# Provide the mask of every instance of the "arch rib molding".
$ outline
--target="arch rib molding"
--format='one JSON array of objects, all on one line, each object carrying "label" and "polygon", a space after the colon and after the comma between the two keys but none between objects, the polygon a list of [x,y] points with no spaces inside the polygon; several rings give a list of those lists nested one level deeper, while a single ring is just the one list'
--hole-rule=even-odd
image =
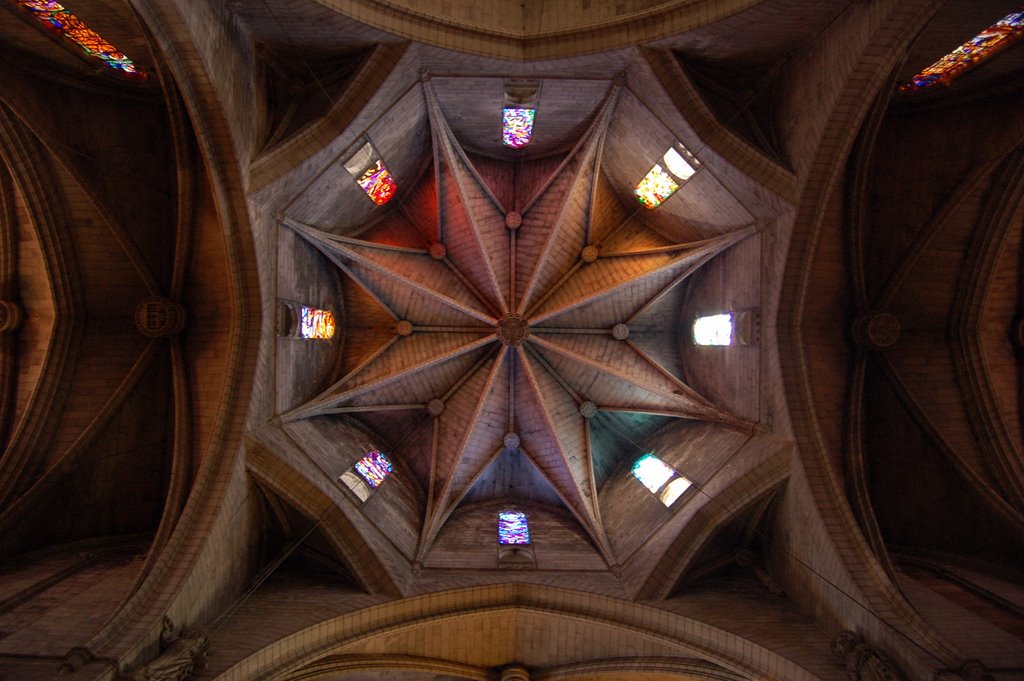
[{"label": "arch rib molding", "polygon": [[404,0],[315,0],[320,4],[358,21],[412,40],[448,48],[457,43],[467,52],[495,58],[528,61],[569,57],[600,51],[632,46],[703,26],[756,5],[758,0],[676,0],[649,7],[651,3],[635,2],[620,3],[626,11],[624,15],[578,11],[579,4],[563,0],[548,0],[540,27],[515,31],[511,26],[524,26],[527,19],[518,3],[483,3],[484,9],[480,11],[480,2],[470,1],[414,3]]},{"label": "arch rib molding", "polygon": [[[530,671],[530,679],[537,681],[561,681],[605,679],[611,681],[626,678],[642,681],[660,681],[701,678],[710,681],[742,681],[743,677],[706,662],[688,658],[639,657],[606,659],[592,662],[578,663]],[[495,677],[493,669],[430,658],[405,655],[377,654],[373,655],[332,655],[324,657],[289,675],[294,681],[335,681],[349,675],[356,676],[374,672],[394,675],[424,673],[470,681],[493,681]]]},{"label": "arch rib molding", "polygon": [[491,616],[504,621],[521,616],[541,616],[560,622],[595,625],[633,639],[677,648],[680,655],[701,659],[747,678],[783,678],[789,681],[815,681],[821,677],[757,643],[693,619],[647,606],[603,596],[530,584],[507,584],[447,591],[385,603],[344,615],[296,632],[269,645],[239,662],[217,677],[217,681],[283,681],[304,676],[302,670],[321,667],[328,657],[401,634],[417,627],[429,626],[434,640],[444,637],[444,630],[468,618]]}]

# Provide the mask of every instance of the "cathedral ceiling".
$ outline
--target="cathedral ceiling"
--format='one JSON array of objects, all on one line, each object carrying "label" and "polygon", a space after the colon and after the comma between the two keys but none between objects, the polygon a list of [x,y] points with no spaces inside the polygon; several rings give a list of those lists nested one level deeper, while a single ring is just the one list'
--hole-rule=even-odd
[{"label": "cathedral ceiling", "polygon": [[[849,163],[812,209],[825,226],[792,268],[808,268],[792,330],[807,350],[793,365],[813,374],[798,427],[824,442],[821,461],[797,449],[788,418],[797,393],[776,348],[776,317],[797,197],[810,172],[815,127],[830,109],[800,59],[865,4],[793,2],[661,3],[664,21],[642,49],[618,40],[643,12],[624,2],[622,16],[583,25],[523,4],[522,18],[580,34],[607,29],[610,49],[553,53],[553,40],[490,39],[458,52],[409,31],[385,32],[369,4],[294,1],[284,13],[256,3],[226,3],[228,17],[200,23],[226,56],[200,75],[182,59],[163,65],[125,4],[95,1],[81,11],[157,77],[128,86],[97,73],[5,6],[0,12],[0,40],[12,43],[1,84],[3,296],[20,296],[30,317],[15,341],[4,339],[0,534],[14,552],[103,534],[152,538],[140,585],[171,538],[197,530],[179,519],[218,495],[213,468],[232,465],[245,396],[254,385],[244,454],[252,502],[253,546],[237,551],[263,566],[302,539],[281,577],[344,590],[335,613],[379,599],[513,581],[539,583],[699,611],[709,597],[709,620],[748,599],[766,618],[719,625],[771,641],[770,621],[792,611],[784,590],[824,569],[792,562],[802,540],[843,547],[846,502],[875,562],[855,577],[874,607],[916,592],[902,568],[939,552],[996,563],[1016,580],[1022,530],[1019,353],[1006,331],[1020,315],[1020,88],[1010,83],[1024,56],[1009,52],[971,86],[913,100],[882,98],[874,104]],[[642,209],[631,189],[668,148],[681,141],[703,167],[657,210]],[[726,349],[696,347],[689,335],[696,314],[745,309],[761,316],[760,340]],[[516,151],[500,144],[502,97],[512,79],[538,85],[535,136]],[[136,304],[146,295],[168,296],[188,309],[189,330],[169,340],[148,340],[132,324]],[[495,537],[495,515],[508,507],[527,512],[535,544],[529,568],[502,569]],[[332,309],[340,324],[332,341],[304,341],[283,335],[275,317],[280,303]],[[369,200],[345,165],[369,141],[396,177],[397,195],[382,207]],[[668,507],[629,474],[632,461],[650,450],[694,484]],[[947,3],[914,43],[897,77],[913,73],[973,12]],[[373,448],[391,455],[395,471],[364,501],[339,478]],[[899,342],[883,351],[855,343],[854,320],[881,310],[901,322]],[[650,649],[672,673],[728,678],[742,668],[692,667],[681,651]],[[360,672],[375,642],[368,640],[309,664]],[[619,669],[576,669],[537,648],[537,665],[554,677],[601,678]],[[688,32],[696,6],[713,5],[722,18]],[[63,124],[57,98],[87,115],[76,129]],[[468,660],[450,675],[470,679],[494,660]],[[988,86],[1005,96],[999,105],[971,108]],[[249,218],[254,251],[238,250],[235,236]],[[967,116],[977,123],[956,146],[947,139]],[[519,614],[516,632],[551,626]],[[406,22],[416,13],[397,1],[388,5]],[[71,511],[51,523],[54,496]],[[793,471],[813,492],[791,493]],[[807,588],[795,597],[802,606],[819,607]],[[997,16],[1007,4],[985,0]]]},{"label": "cathedral ceiling", "polygon": [[[403,89],[384,86],[366,108],[374,115],[362,134],[281,178],[282,186],[300,188],[278,209],[278,298],[332,309],[343,321],[332,344],[277,340],[277,409],[288,437],[330,477],[337,478],[369,449],[382,448],[395,458],[402,482],[390,482],[362,507],[372,525],[389,535],[389,549],[417,566],[494,568],[492,520],[503,503],[529,510],[537,538],[550,528],[551,554],[536,556],[538,567],[575,564],[614,571],[631,560],[636,589],[672,543],[666,534],[652,539],[673,513],[625,485],[612,485],[646,449],[650,434],[664,429],[660,454],[702,485],[712,480],[753,433],[762,406],[757,397],[761,351],[756,345],[720,351],[693,348],[689,326],[695,314],[744,307],[759,311],[765,242],[756,224],[769,224],[763,207],[748,211],[752,183],[722,182],[714,168],[703,169],[657,210],[643,210],[631,187],[679,137],[652,109],[651,95],[626,86],[619,72],[636,57],[591,63],[586,78],[536,77],[538,113],[533,138],[523,150],[500,144],[500,113],[505,86],[507,67],[483,61],[462,63],[462,74],[431,50],[418,65],[409,53],[391,78],[402,84],[404,71],[416,74]],[[344,164],[369,140],[396,179],[398,194],[382,207],[370,202]],[[367,445],[329,453],[329,441],[357,425],[368,430]],[[743,475],[780,446],[755,440],[749,459],[726,476]],[[709,436],[716,444],[703,451],[695,443]],[[481,535],[477,550],[457,549]],[[346,499],[339,482],[322,481]],[[394,531],[395,513],[402,513],[402,532]],[[542,71],[565,73],[556,62]],[[264,426],[261,442],[276,438]],[[635,493],[639,508],[624,502]]]},{"label": "cathedral ceiling", "polygon": [[[849,346],[834,342],[808,353],[814,371],[833,372],[840,380],[814,386],[821,405],[844,405],[838,410],[820,408],[822,429],[843,472],[846,489],[861,526],[876,553],[887,565],[919,554],[956,556],[970,564],[975,558],[1015,570],[1021,560],[1021,419],[1014,325],[1019,314],[1020,200],[1021,91],[1018,80],[1007,75],[1024,67],[1021,52],[1012,49],[950,87],[907,97],[886,89],[873,104],[845,172],[844,188],[826,202],[827,221],[844,229],[824,228],[813,275],[820,296],[808,303],[805,331],[809,338],[849,338]],[[976,33],[986,26],[962,6],[945,5],[921,33],[896,76],[902,83],[928,62],[953,26],[966,24]],[[861,332],[880,312],[893,322],[894,335],[878,346]],[[1015,9],[1006,3],[992,3],[986,9],[992,17]],[[978,97],[991,97],[994,91],[1001,95],[979,108]]]}]

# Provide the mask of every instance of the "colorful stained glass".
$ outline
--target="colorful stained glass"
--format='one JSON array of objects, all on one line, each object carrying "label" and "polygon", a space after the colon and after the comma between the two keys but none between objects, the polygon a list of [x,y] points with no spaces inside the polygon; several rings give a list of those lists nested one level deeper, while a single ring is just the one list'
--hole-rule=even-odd
[{"label": "colorful stained glass", "polygon": [[634,188],[634,193],[642,204],[650,209],[655,208],[675,192],[681,185],[689,180],[700,168],[702,164],[696,157],[677,142],[674,146],[667,150],[659,163],[655,164],[647,174]]},{"label": "colorful stained glass", "polygon": [[20,5],[31,12],[48,27],[80,47],[88,56],[98,59],[110,67],[129,75],[143,79],[147,77],[146,73],[138,70],[133,61],[89,27],[79,18],[59,3],[49,0],[18,0]]},{"label": "colorful stained glass", "polygon": [[652,453],[648,453],[638,459],[632,467],[632,474],[648,489],[653,493],[657,493],[676,473],[672,468],[663,462]]},{"label": "colorful stained glass", "polygon": [[397,188],[394,178],[379,158],[375,163],[365,170],[357,180],[358,184],[377,205],[382,205],[393,197]]},{"label": "colorful stained glass", "polygon": [[300,331],[301,338],[312,339],[321,339],[328,340],[332,338],[335,332],[335,321],[333,313],[327,310],[316,309],[305,306],[301,308]]},{"label": "colorful stained glass", "polygon": [[634,193],[643,205],[649,208],[655,208],[679,188],[679,184],[666,172],[662,168],[660,164],[656,164],[634,189]]},{"label": "colorful stained glass", "polygon": [[356,463],[354,468],[372,489],[379,486],[383,481],[392,471],[392,465],[386,455],[377,450],[372,450]]},{"label": "colorful stained glass", "polygon": [[903,93],[911,93],[947,85],[965,72],[1005,49],[1024,37],[1024,12],[1018,12],[1006,16],[913,77],[910,82],[901,84],[898,90]]},{"label": "colorful stained glass", "polygon": [[693,336],[695,344],[707,346],[727,346],[732,344],[733,324],[733,316],[729,313],[698,317],[693,323]]},{"label": "colorful stained glass", "polygon": [[515,148],[520,148],[528,144],[531,140],[536,108],[503,108],[503,129],[502,133],[504,145]]},{"label": "colorful stained glass", "polygon": [[501,511],[498,516],[498,540],[500,544],[513,545],[519,545],[530,544],[530,536],[527,518],[525,513],[516,511]]}]

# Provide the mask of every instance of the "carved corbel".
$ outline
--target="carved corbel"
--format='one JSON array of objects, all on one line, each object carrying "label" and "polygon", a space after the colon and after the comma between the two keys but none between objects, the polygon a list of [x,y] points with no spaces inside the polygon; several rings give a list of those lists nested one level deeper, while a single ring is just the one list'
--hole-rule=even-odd
[{"label": "carved corbel", "polygon": [[164,616],[163,627],[160,638],[162,652],[156,659],[121,675],[119,681],[184,681],[190,677],[195,670],[205,668],[206,654],[209,643],[208,637],[198,628],[190,628],[176,633],[170,619]]},{"label": "carved corbel", "polygon": [[862,636],[852,631],[844,630],[833,640],[831,647],[834,653],[845,660],[847,676],[850,681],[906,681],[906,677],[896,663],[878,648],[866,642]]}]

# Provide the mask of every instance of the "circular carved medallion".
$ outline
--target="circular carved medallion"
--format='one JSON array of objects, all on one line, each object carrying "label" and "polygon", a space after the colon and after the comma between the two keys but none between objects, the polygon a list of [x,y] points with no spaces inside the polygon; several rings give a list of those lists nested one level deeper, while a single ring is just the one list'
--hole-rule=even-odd
[{"label": "circular carved medallion", "polygon": [[503,344],[514,347],[521,345],[524,340],[529,336],[529,325],[525,318],[518,314],[508,314],[499,321],[497,327],[497,334]]},{"label": "circular carved medallion", "polygon": [[180,304],[162,297],[154,296],[145,299],[138,304],[135,311],[135,323],[139,332],[146,336],[155,338],[169,336],[181,332],[184,328],[186,320],[184,308]]},{"label": "circular carved medallion", "polygon": [[899,340],[901,328],[900,322],[894,315],[884,312],[871,312],[857,318],[853,323],[852,334],[855,342],[865,347],[876,350],[882,350],[894,346]]}]

